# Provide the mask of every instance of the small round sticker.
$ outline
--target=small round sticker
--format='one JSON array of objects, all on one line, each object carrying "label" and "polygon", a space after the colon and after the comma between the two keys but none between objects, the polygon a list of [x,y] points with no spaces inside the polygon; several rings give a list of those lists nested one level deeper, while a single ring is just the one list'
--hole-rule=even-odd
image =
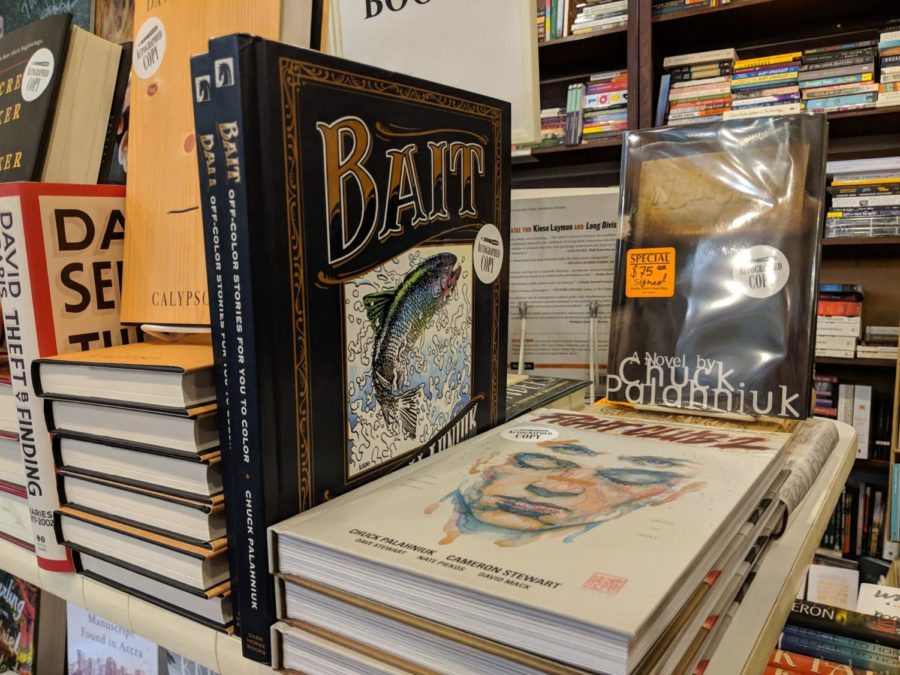
[{"label": "small round sticker", "polygon": [[162,63],[166,48],[166,33],[164,25],[158,17],[151,17],[146,20],[139,29],[134,42],[133,61],[135,73],[141,79],[147,79],[156,74]]},{"label": "small round sticker", "polygon": [[47,88],[51,82],[54,70],[55,61],[53,53],[48,48],[40,48],[32,54],[25,68],[21,86],[21,91],[24,101],[29,102],[36,100]]},{"label": "small round sticker", "polygon": [[501,437],[507,440],[530,443],[553,440],[559,436],[559,432],[548,427],[532,426],[523,425],[511,428],[506,430],[501,433]]},{"label": "small round sticker", "polygon": [[485,224],[480,229],[475,239],[474,248],[474,262],[476,275],[482,283],[491,284],[496,280],[500,273],[503,261],[504,247],[502,236],[497,227],[492,224]]},{"label": "small round sticker", "polygon": [[745,295],[755,298],[765,298],[773,296],[782,290],[788,281],[790,273],[789,263],[785,255],[778,249],[767,245],[757,245],[740,251],[734,256],[733,269],[733,279]]}]

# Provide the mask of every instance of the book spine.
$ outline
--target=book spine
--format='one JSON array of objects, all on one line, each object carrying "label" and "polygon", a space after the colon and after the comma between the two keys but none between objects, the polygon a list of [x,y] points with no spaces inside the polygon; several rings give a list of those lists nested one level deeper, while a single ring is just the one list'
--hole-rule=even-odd
[{"label": "book spine", "polygon": [[800,67],[796,65],[784,65],[775,68],[760,70],[752,69],[738,73],[735,73],[732,77],[732,82],[738,82],[748,80],[753,78],[766,76],[771,77],[798,72]]},{"label": "book spine", "polygon": [[[235,451],[230,402],[231,398],[231,373],[226,326],[233,326],[231,297],[225,286],[227,238],[222,230],[221,220],[223,215],[218,187],[223,183],[224,167],[221,147],[217,141],[216,126],[212,98],[214,92],[212,64],[208,54],[191,57],[191,72],[195,129],[208,289],[210,301],[210,319],[218,413],[217,418],[221,451],[221,460],[227,531],[230,539],[236,538],[239,527],[237,512],[238,500],[232,488],[231,466]],[[232,604],[234,611],[236,632],[240,635],[239,588],[237,547],[229,546],[228,551]]]},{"label": "book spine", "polygon": [[834,67],[840,67],[867,64],[873,62],[874,54],[863,55],[819,62],[803,64],[800,68],[801,72],[806,72],[819,70],[823,70]]},{"label": "book spine", "polygon": [[735,70],[747,68],[790,62],[801,58],[802,54],[801,52],[788,53],[752,59],[740,60],[736,61],[734,65]]},{"label": "book spine", "polygon": [[857,431],[858,439],[858,443],[857,458],[866,459],[869,457],[869,445],[868,441],[869,435],[870,413],[872,389],[871,385],[864,385],[856,384],[854,390],[854,404],[853,427]]},{"label": "book spine", "polygon": [[789,632],[786,628],[782,635],[779,645],[781,649],[799,653],[818,659],[845,662],[852,661],[855,667],[869,668],[878,671],[882,671],[886,665],[893,665],[888,659],[882,660],[876,655],[872,655],[840,645],[815,640]]},{"label": "book spine", "polygon": [[793,652],[780,649],[775,649],[769,659],[769,668],[778,669],[778,673],[799,673],[803,675],[824,675],[824,673],[850,675],[874,675],[874,673],[856,668],[852,668],[843,664],[832,661],[820,659]]},{"label": "book spine", "polygon": [[895,541],[900,540],[900,464],[893,464],[891,474],[891,491],[890,510],[891,514],[890,523],[890,540]]},{"label": "book spine", "polygon": [[832,208],[858,208],[870,206],[900,206],[900,194],[869,194],[871,195],[849,196],[845,196],[835,197],[832,201]]},{"label": "book spine", "polygon": [[237,35],[210,40],[209,49],[215,80],[214,104],[217,134],[220,142],[229,144],[224,154],[227,170],[219,192],[223,201],[221,208],[228,214],[226,221],[229,244],[227,258],[232,262],[226,272],[231,278],[227,286],[233,308],[225,328],[230,369],[233,380],[229,404],[233,430],[241,430],[231,466],[232,492],[241,496],[238,519],[242,526],[229,546],[236,546],[237,555],[242,648],[245,657],[264,663],[271,663],[270,625],[275,621],[274,585],[268,571],[266,528],[269,523],[265,506],[265,482],[263,478],[263,445],[260,438],[259,404],[256,365],[256,339],[254,323],[254,304],[251,274],[246,149],[247,141],[243,110],[242,75],[255,67],[252,48],[242,48],[243,38]]},{"label": "book spine", "polygon": [[807,89],[820,87],[833,86],[858,82],[871,81],[873,77],[872,73],[855,74],[827,77],[813,80],[811,79],[803,82],[803,87]]},{"label": "book spine", "polygon": [[838,420],[845,423],[852,425],[853,417],[853,397],[854,385],[850,384],[839,384],[838,412]]},{"label": "book spine", "polygon": [[15,405],[20,448],[24,464],[28,506],[39,568],[51,571],[67,572],[75,571],[70,551],[57,541],[55,526],[59,505],[52,445],[45,418],[43,401],[36,396],[30,364],[37,358],[56,353],[56,341],[52,325],[41,319],[52,310],[40,311],[34,285],[39,282],[34,275],[46,275],[45,255],[39,214],[30,214],[38,219],[26,232],[26,197],[10,196],[0,198],[0,225],[2,254],[0,262],[0,296]]},{"label": "book spine", "polygon": [[667,106],[668,108],[670,88],[672,83],[671,78],[668,74],[661,75],[659,92],[655,120],[655,126],[661,126],[665,125]]},{"label": "book spine", "polygon": [[856,612],[797,599],[786,623],[791,625],[826,634],[844,637],[868,643],[878,644],[893,649],[900,647],[900,636],[895,622]]},{"label": "book spine", "polygon": [[853,638],[838,634],[813,630],[788,624],[785,627],[785,631],[807,640],[824,645],[832,645],[839,649],[847,649],[879,659],[891,659],[895,661],[900,660],[900,650],[890,646]]},{"label": "book spine", "polygon": [[809,100],[805,103],[808,111],[826,108],[830,108],[855,105],[861,105],[874,102],[877,98],[877,94],[873,92],[859,95],[850,95]]}]

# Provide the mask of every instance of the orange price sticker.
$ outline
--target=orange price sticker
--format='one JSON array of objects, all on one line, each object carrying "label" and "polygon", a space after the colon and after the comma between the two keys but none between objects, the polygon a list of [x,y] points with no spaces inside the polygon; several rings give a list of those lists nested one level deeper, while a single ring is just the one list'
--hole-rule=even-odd
[{"label": "orange price sticker", "polygon": [[632,298],[657,298],[670,297],[674,296],[675,278],[675,268],[676,250],[670,246],[659,248],[632,249],[627,252],[626,281],[626,296]]}]

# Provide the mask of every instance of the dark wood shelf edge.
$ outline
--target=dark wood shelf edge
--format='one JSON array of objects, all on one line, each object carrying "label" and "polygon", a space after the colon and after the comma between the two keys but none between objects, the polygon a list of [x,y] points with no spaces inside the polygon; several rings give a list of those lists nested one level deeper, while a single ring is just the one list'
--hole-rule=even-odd
[{"label": "dark wood shelf edge", "polygon": [[538,43],[539,50],[544,49],[551,48],[567,44],[620,33],[627,32],[627,22],[623,22],[622,24],[609,28],[578,35],[571,35],[564,38],[559,38]]},{"label": "dark wood shelf edge", "polygon": [[735,0],[730,3],[713,7],[693,8],[687,8],[681,11],[662,14],[653,16],[652,22],[656,23],[669,21],[722,11],[724,11],[761,4],[765,4],[776,0]]},{"label": "dark wood shelf edge", "polygon": [[823,247],[860,246],[890,246],[892,247],[900,245],[900,237],[894,236],[885,236],[881,237],[875,236],[870,237],[835,237],[823,238],[822,243]]},{"label": "dark wood shelf edge", "polygon": [[823,365],[833,365],[876,368],[892,369],[897,367],[897,361],[890,359],[871,359],[849,358],[821,357],[815,357],[815,363]]},{"label": "dark wood shelf edge", "polygon": [[862,468],[876,470],[887,470],[890,466],[889,460],[869,459],[863,459],[857,458],[854,463],[854,468]]}]

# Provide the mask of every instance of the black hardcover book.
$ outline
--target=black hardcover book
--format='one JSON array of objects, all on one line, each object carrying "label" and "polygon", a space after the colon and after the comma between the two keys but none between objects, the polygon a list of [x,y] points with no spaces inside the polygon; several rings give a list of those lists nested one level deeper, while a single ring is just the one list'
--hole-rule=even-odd
[{"label": "black hardcover book", "polygon": [[820,256],[820,225],[823,217],[827,123],[822,115],[802,114],[631,132],[626,135],[622,168],[621,227],[610,331],[608,398],[651,407],[658,406],[754,416],[809,417],[815,323],[815,304]]},{"label": "black hardcover book", "polygon": [[590,386],[590,381],[533,375],[513,384],[507,383],[506,394],[506,419],[509,420],[531,411],[548,405],[562,398],[583,390]]},{"label": "black hardcover book", "polygon": [[509,104],[496,100],[312,52],[243,35],[211,40],[217,132],[224,152],[229,228],[235,235],[229,255],[235,262],[224,319],[230,360],[236,358],[230,408],[242,434],[232,439],[234,492],[241,495],[241,527],[232,540],[238,549],[241,627],[245,655],[260,661],[270,660],[269,628],[274,618],[274,587],[267,574],[265,527],[504,421],[509,228]]},{"label": "black hardcover book", "polygon": [[801,600],[796,600],[786,623],[809,629],[900,649],[900,624],[894,619],[879,617],[832,606]]},{"label": "black hardcover book", "polygon": [[[240,502],[233,491],[232,466],[234,448],[231,409],[229,404],[232,393],[233,369],[229,367],[227,340],[225,328],[226,304],[231,302],[231,294],[226,292],[226,281],[230,276],[226,251],[228,238],[224,226],[227,195],[219,189],[224,183],[224,155],[216,132],[213,102],[213,63],[208,54],[191,57],[191,75],[196,144],[200,182],[200,199],[204,228],[207,280],[211,303],[216,309],[212,312],[211,331],[216,383],[219,436],[222,453],[221,461],[226,515],[229,532],[237,532],[239,525],[237,506]],[[228,555],[234,613],[235,631],[240,636],[240,579],[237,546],[229,546]]]},{"label": "black hardcover book", "polygon": [[40,178],[61,77],[65,63],[72,16],[68,14],[59,14],[27,25],[0,38],[0,143],[0,182],[36,181]]}]

